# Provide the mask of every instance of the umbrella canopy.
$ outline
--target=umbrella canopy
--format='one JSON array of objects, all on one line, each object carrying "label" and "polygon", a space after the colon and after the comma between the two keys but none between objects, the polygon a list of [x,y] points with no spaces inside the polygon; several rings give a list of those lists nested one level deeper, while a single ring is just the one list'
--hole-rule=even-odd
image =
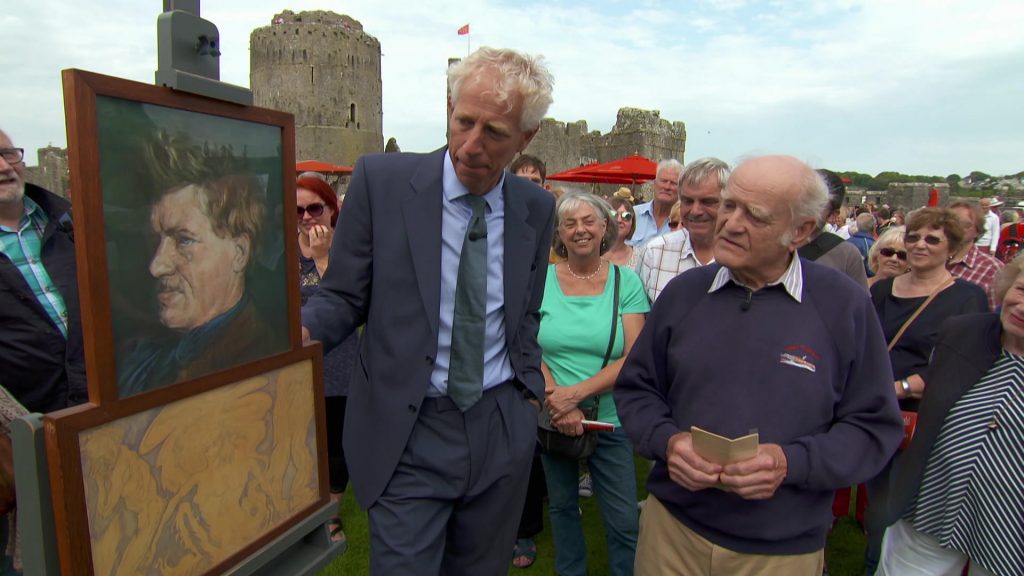
[{"label": "umbrella canopy", "polygon": [[639,155],[633,155],[624,158],[604,163],[593,164],[565,171],[548,177],[548,179],[553,180],[618,184],[637,184],[646,182],[655,178],[657,169],[657,164],[651,160]]},{"label": "umbrella canopy", "polygon": [[350,174],[354,170],[350,167],[335,165],[325,162],[312,160],[298,162],[296,165],[296,172],[318,172],[328,174]]}]

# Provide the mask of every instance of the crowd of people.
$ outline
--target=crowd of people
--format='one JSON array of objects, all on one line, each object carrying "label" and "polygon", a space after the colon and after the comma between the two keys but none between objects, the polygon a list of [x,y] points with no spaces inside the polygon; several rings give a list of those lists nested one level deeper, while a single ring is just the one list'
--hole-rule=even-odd
[{"label": "crowd of people", "polygon": [[[448,144],[432,153],[368,155],[358,160],[342,206],[334,189],[314,173],[296,180],[303,339],[323,342],[330,492],[339,501],[350,482],[358,503],[368,511],[371,574],[500,574],[534,564],[546,496],[558,575],[588,574],[579,496],[592,490],[605,531],[609,572],[614,575],[822,574],[836,491],[863,483],[868,496],[866,574],[921,574],[1022,574],[1024,565],[1024,259],[999,260],[999,201],[954,202],[948,207],[851,206],[841,177],[786,155],[756,156],[733,166],[715,157],[660,161],[647,203],[626,189],[607,195],[546,187],[544,160],[525,153],[552,101],[553,79],[542,59],[510,50],[482,48],[449,69]],[[67,201],[24,181],[24,152],[0,131],[0,318],[5,331],[0,416],[51,411],[87,400],[70,211]],[[708,448],[708,437],[749,437],[755,440],[741,457]],[[651,462],[645,502],[637,503],[636,454]],[[0,461],[0,507],[14,493]],[[0,571],[17,573],[21,559],[9,548]],[[332,540],[345,538],[337,516],[327,526]],[[198,183],[187,192],[207,199],[211,193]],[[0,460],[10,455],[0,434]]]}]

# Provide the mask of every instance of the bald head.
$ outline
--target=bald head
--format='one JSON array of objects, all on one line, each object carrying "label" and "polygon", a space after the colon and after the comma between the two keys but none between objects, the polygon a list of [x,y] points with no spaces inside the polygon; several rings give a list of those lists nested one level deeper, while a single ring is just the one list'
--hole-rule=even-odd
[{"label": "bald head", "polygon": [[809,239],[816,227],[817,219],[828,200],[825,184],[817,173],[798,159],[788,156],[763,156],[749,159],[737,166],[727,181],[717,219],[714,251],[716,260],[726,266],[747,285],[756,289],[779,278],[788,266],[792,253]]}]

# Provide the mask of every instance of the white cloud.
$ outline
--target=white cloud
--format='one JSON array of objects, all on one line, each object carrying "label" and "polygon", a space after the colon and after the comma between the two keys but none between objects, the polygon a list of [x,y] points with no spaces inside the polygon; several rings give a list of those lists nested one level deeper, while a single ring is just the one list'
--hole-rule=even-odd
[{"label": "white cloud", "polygon": [[[664,118],[688,123],[688,158],[710,153],[730,158],[750,150],[771,150],[818,158],[829,166],[875,173],[884,169],[941,174],[982,169],[990,173],[1019,172],[1024,129],[1018,103],[991,93],[1005,89],[1024,58],[1024,4],[1018,1],[848,0],[775,1],[713,0],[685,3],[655,0],[587,2],[567,0],[529,3],[435,0],[397,5],[371,0],[354,0],[341,6],[334,0],[308,0],[291,8],[344,10],[381,42],[385,139],[394,135],[405,150],[429,150],[443,143],[446,58],[466,54],[466,37],[455,35],[459,26],[470,23],[472,46],[499,45],[545,54],[556,78],[556,94],[550,115],[564,121],[586,120],[591,129],[609,130],[622,106],[660,109]],[[7,44],[18,48],[0,86],[1,125],[28,149],[64,141],[59,69],[78,67],[150,83],[156,66],[156,8],[127,0],[18,0],[0,21]],[[251,29],[269,24],[282,5],[264,0],[205,0],[202,15],[217,24],[222,34],[222,80],[248,86],[248,40]],[[927,151],[913,146],[928,141]]]}]

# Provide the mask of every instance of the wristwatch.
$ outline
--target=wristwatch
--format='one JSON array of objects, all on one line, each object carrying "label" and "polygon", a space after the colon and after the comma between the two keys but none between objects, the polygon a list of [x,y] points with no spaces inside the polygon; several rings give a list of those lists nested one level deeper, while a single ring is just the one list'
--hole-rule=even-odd
[{"label": "wristwatch", "polygon": [[911,394],[911,389],[909,380],[906,378],[902,378],[900,382],[904,394],[906,398],[910,398]]}]

